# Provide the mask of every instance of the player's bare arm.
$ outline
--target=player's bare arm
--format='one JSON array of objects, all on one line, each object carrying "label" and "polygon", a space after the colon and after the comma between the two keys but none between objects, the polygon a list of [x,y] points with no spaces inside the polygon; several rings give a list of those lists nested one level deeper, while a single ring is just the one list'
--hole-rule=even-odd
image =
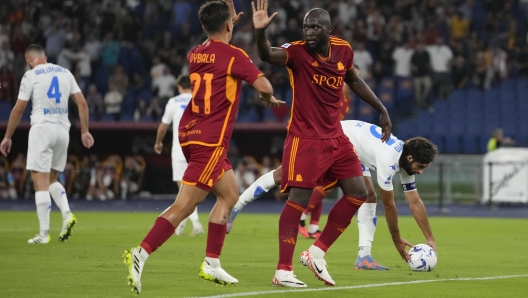
[{"label": "player's bare arm", "polygon": [[380,193],[382,198],[385,215],[389,230],[393,241],[399,253],[403,260],[407,262],[409,260],[409,256],[407,251],[406,246],[412,247],[413,245],[406,240],[401,238],[398,225],[397,209],[395,204],[394,197],[394,191],[386,191],[380,188]]},{"label": "player's bare arm", "polygon": [[5,156],[9,154],[12,144],[11,138],[15,130],[19,124],[22,117],[24,111],[27,105],[28,101],[18,99],[16,103],[11,112],[9,119],[7,128],[3,139],[0,145],[0,152]]},{"label": "player's bare arm", "polygon": [[265,34],[265,30],[269,25],[278,13],[276,12],[269,16],[267,11],[268,7],[268,0],[257,0],[256,7],[254,2],[252,2],[253,19],[253,23],[255,28],[255,34],[259,58],[263,61],[271,64],[277,66],[283,66],[286,64],[287,56],[286,51],[280,48],[272,47],[267,39]]},{"label": "player's bare arm", "polygon": [[94,140],[92,136],[89,131],[89,110],[85,99],[82,93],[79,92],[72,95],[73,101],[77,104],[79,112],[80,123],[81,127],[81,137],[83,145],[87,148],[91,148],[94,144]]},{"label": "player's bare arm", "polygon": [[281,104],[285,104],[285,102],[280,100],[277,100],[273,95],[273,89],[268,79],[263,76],[257,78],[252,85],[260,94],[260,99],[265,102],[267,103],[268,107],[277,107]]},{"label": "player's bare arm", "polygon": [[235,10],[233,0],[224,0],[227,4],[229,6],[231,15],[232,17],[232,21],[233,25],[236,25],[240,20],[240,19],[244,13],[242,12],[241,12],[237,14]]},{"label": "player's bare arm", "polygon": [[364,81],[360,76],[358,76],[357,72],[352,68],[346,72],[344,80],[350,87],[352,91],[359,96],[362,100],[366,102],[376,109],[381,114],[379,122],[379,125],[382,129],[382,142],[386,142],[390,137],[392,126],[389,114],[384,106],[370,88]]},{"label": "player's bare arm", "polygon": [[169,125],[162,122],[159,126],[157,131],[156,140],[154,147],[154,151],[158,154],[162,154],[163,144],[162,142],[164,138],[169,127]]},{"label": "player's bare arm", "polygon": [[415,219],[426,239],[428,245],[432,247],[436,252],[436,247],[434,239],[431,228],[429,223],[427,214],[426,209],[419,195],[417,190],[409,191],[404,193],[409,205]]}]

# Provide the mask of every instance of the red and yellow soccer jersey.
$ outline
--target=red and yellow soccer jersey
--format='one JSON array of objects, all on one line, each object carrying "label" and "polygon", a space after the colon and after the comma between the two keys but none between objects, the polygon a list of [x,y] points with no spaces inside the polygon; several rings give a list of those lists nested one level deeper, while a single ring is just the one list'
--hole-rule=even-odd
[{"label": "red and yellow soccer jersey", "polygon": [[317,54],[309,52],[304,41],[298,41],[281,45],[287,54],[286,66],[289,74],[293,97],[290,121],[288,125],[288,132],[301,138],[332,138],[344,135],[340,123],[340,111],[342,99],[342,91],[346,72],[353,67],[353,52],[349,43],[343,40],[330,35],[329,57],[324,58]]},{"label": "red and yellow soccer jersey", "polygon": [[243,50],[217,40],[208,40],[202,44],[192,49],[188,55],[189,69],[192,92],[192,99],[184,112],[179,124],[179,139],[181,147],[191,144],[207,146],[220,146],[229,147],[234,121],[237,113],[242,83],[242,79],[252,85],[258,77],[263,75],[253,64],[249,57]]}]

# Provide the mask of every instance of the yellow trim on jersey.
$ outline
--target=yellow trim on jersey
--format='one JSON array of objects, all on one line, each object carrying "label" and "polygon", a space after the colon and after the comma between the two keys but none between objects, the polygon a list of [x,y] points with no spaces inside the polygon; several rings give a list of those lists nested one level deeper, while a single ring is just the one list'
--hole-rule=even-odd
[{"label": "yellow trim on jersey", "polygon": [[223,151],[223,147],[217,147],[214,151],[204,170],[200,176],[198,180],[201,183],[207,185],[209,179],[212,172],[216,166],[218,162],[218,158],[219,158]]},{"label": "yellow trim on jersey", "polygon": [[294,113],[295,92],[295,86],[294,77],[291,69],[287,67],[287,69],[290,81],[290,85],[292,89],[292,104],[290,112],[290,119],[287,126],[287,130],[291,129],[290,128],[291,123],[293,119]]},{"label": "yellow trim on jersey", "polygon": [[322,187],[324,191],[326,191],[333,188],[337,183],[339,181],[336,179],[335,181],[327,185]]},{"label": "yellow trim on jersey", "polygon": [[194,182],[189,182],[184,180],[180,181],[184,184],[192,186],[194,186],[198,183]]}]

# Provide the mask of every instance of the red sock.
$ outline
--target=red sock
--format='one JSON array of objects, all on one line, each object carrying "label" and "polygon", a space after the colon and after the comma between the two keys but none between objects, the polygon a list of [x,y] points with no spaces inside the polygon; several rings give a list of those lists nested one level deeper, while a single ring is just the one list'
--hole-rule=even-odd
[{"label": "red sock", "polygon": [[315,241],[314,245],[321,248],[325,253],[328,249],[346,229],[350,223],[353,216],[365,200],[345,195],[337,201],[331,209],[328,216],[328,221],[319,238]]},{"label": "red sock", "polygon": [[166,219],[162,217],[158,217],[155,222],[154,225],[149,232],[142,242],[141,247],[149,254],[155,251],[174,234],[175,227]]},{"label": "red sock", "polygon": [[292,261],[298,234],[298,227],[300,218],[305,208],[303,205],[291,201],[287,201],[280,216],[279,223],[279,261],[277,266],[277,270],[281,270],[292,271]]},{"label": "red sock", "polygon": [[223,247],[225,236],[226,236],[227,226],[215,223],[208,222],[208,231],[206,251],[206,257],[219,258]]},{"label": "red sock", "polygon": [[[314,188],[308,205],[304,212],[307,215],[313,212],[314,209],[317,208],[318,203],[322,202],[322,201],[327,194],[323,189],[323,188],[319,186],[315,188]],[[313,213],[312,216],[313,218]]]},{"label": "red sock", "polygon": [[314,208],[311,213],[310,224],[318,225],[322,212],[323,205],[321,200],[321,202],[320,202],[314,206]]}]

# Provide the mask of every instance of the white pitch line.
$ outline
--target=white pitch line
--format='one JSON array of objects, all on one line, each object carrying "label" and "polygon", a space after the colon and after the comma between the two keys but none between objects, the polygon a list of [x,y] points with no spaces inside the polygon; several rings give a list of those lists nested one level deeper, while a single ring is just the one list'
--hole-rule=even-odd
[{"label": "white pitch line", "polygon": [[218,295],[210,296],[204,296],[190,297],[193,298],[226,298],[233,297],[254,296],[278,294],[282,294],[290,292],[298,293],[303,292],[332,291],[339,290],[343,290],[367,288],[391,286],[414,284],[429,283],[437,282],[456,281],[474,281],[493,280],[528,277],[528,274],[522,274],[518,275],[513,275],[495,276],[472,278],[456,278],[444,279],[422,280],[418,280],[406,282],[396,282],[386,283],[370,284],[351,286],[332,287],[308,289],[280,290],[246,292],[227,294]]}]

